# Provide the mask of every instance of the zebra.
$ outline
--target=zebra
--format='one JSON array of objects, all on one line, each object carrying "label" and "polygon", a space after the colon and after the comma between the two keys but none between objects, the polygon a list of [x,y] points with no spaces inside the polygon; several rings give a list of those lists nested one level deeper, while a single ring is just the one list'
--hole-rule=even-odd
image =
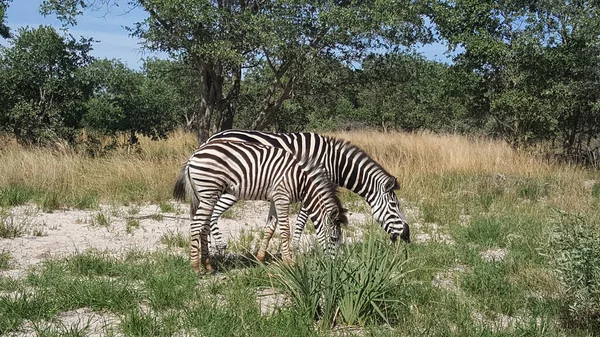
[{"label": "zebra", "polygon": [[[346,211],[342,206],[337,194],[337,187],[329,180],[325,171],[310,158],[298,159],[288,152],[278,148],[255,143],[223,141],[213,141],[204,144],[194,152],[181,169],[177,177],[173,192],[174,199],[185,200],[186,195],[190,196],[191,202],[190,212],[191,224],[190,260],[194,271],[199,272],[198,249],[200,244],[200,259],[207,273],[213,271],[209,259],[207,238],[211,216],[215,204],[223,193],[229,193],[237,199],[264,200],[271,201],[275,208],[277,219],[281,230],[283,257],[286,262],[292,261],[289,245],[290,231],[288,221],[289,204],[300,200],[308,215],[315,225],[319,243],[331,252],[341,237],[340,224],[347,224]],[[266,232],[256,257],[260,261],[264,260],[268,244],[275,228],[273,225]],[[329,235],[330,241],[325,236]]]},{"label": "zebra", "polygon": [[[345,187],[363,197],[371,207],[372,215],[388,234],[394,243],[399,236],[405,243],[410,243],[410,233],[409,226],[404,215],[400,210],[398,200],[394,191],[399,189],[398,179],[390,174],[364,151],[347,141],[314,133],[273,133],[250,130],[225,130],[211,136],[205,143],[216,141],[239,141],[263,144],[282,149],[299,157],[308,157],[322,165],[327,172],[329,179],[339,186]],[[219,250],[224,250],[226,246],[217,224],[219,216],[237,202],[237,197],[225,194],[218,200],[211,218],[211,234]],[[298,242],[307,220],[307,212],[303,207],[298,216],[292,242]]]}]

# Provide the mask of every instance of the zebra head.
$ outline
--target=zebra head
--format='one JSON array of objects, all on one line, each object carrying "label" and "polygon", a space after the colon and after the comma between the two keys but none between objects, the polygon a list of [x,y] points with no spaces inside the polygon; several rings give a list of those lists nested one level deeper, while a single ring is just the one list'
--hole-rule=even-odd
[{"label": "zebra head", "polygon": [[375,194],[376,201],[375,199],[373,210],[372,208],[374,218],[378,221],[390,236],[390,239],[395,243],[398,237],[407,243],[410,243],[410,233],[409,226],[404,215],[400,209],[398,199],[395,193],[396,190],[399,190],[399,185],[396,177],[387,177],[378,187],[379,190]]}]

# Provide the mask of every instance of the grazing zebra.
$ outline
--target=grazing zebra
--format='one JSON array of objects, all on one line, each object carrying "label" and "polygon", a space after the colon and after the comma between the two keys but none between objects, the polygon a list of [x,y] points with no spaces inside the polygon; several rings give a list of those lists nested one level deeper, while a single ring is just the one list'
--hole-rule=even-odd
[{"label": "grazing zebra", "polygon": [[[240,141],[263,144],[283,149],[299,158],[307,157],[323,166],[332,182],[356,193],[365,199],[371,207],[373,216],[390,236],[391,240],[395,242],[399,235],[405,242],[410,243],[410,234],[409,227],[402,212],[400,211],[397,197],[394,191],[400,189],[396,178],[388,173],[384,168],[372,159],[365,152],[348,142],[338,139],[313,133],[272,133],[248,130],[225,130],[210,137],[206,143],[214,141]],[[217,221],[221,214],[237,202],[237,197],[225,194],[219,199],[211,219],[211,234],[219,249],[225,249],[226,245],[218,228]],[[293,241],[298,242],[307,219],[306,209],[302,208],[297,218]]]},{"label": "grazing zebra", "polygon": [[[329,251],[333,248],[332,243],[338,243],[341,233],[339,225],[347,222],[346,214],[336,193],[337,188],[327,177],[326,173],[319,165],[308,159],[297,160],[292,154],[281,149],[256,143],[214,141],[205,144],[196,150],[179,172],[174,188],[173,197],[183,201],[188,194],[191,199],[190,216],[192,220],[191,227],[190,260],[194,271],[199,272],[198,245],[200,245],[200,258],[206,271],[213,271],[209,261],[207,235],[214,206],[223,193],[229,193],[237,199],[268,200],[274,205],[279,225],[282,233],[283,260],[291,261],[289,242],[290,234],[288,220],[289,204],[300,200],[309,217],[315,224],[319,242]],[[267,230],[257,256],[260,261],[264,259],[267,247],[274,230],[274,225],[271,230]],[[330,241],[325,236],[329,235]]]}]

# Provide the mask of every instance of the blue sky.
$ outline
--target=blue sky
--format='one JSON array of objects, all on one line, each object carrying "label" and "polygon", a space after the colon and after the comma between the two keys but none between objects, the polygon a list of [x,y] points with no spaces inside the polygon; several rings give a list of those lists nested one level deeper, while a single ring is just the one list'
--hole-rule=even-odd
[{"label": "blue sky", "polygon": [[[99,41],[94,44],[93,55],[100,58],[119,59],[130,67],[138,70],[142,64],[142,59],[151,56],[166,58],[165,54],[155,54],[141,50],[140,41],[136,38],[130,37],[128,33],[124,28],[144,19],[147,15],[143,10],[120,7],[104,8],[94,11],[87,11],[79,18],[77,26],[69,28],[69,32],[74,36],[92,37]],[[19,27],[27,26],[34,27],[41,25],[51,25],[59,29],[62,25],[55,17],[44,17],[38,12],[42,0],[16,0],[11,3],[6,13],[7,17],[6,23],[14,32]],[[444,54],[446,47],[439,44],[432,44],[419,47],[418,51],[428,59],[446,62],[450,62],[450,58]],[[0,45],[7,45],[7,41],[0,38]]]}]

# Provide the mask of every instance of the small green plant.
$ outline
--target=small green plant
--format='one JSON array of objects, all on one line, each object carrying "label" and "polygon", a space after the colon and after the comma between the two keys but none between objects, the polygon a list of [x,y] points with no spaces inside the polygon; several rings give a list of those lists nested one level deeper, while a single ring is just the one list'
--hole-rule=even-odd
[{"label": "small green plant", "polygon": [[596,223],[582,215],[560,212],[554,234],[549,246],[550,256],[554,257],[553,263],[565,290],[563,297],[568,304],[569,318],[573,321],[585,326],[591,326],[600,330],[600,234]]},{"label": "small green plant", "polygon": [[150,215],[150,218],[156,221],[160,221],[159,222],[164,220],[164,216],[162,214],[158,213]]},{"label": "small green plant", "polygon": [[64,203],[63,196],[59,193],[61,192],[47,192],[47,193],[43,195],[41,201],[40,200],[41,207],[45,213],[46,212],[51,213],[51,212],[60,208]]},{"label": "small green plant", "polygon": [[96,226],[107,227],[111,224],[111,216],[107,215],[102,212],[98,212],[91,220],[90,223],[92,226]]},{"label": "small green plant", "polygon": [[98,196],[92,193],[84,193],[84,194],[76,196],[73,201],[73,206],[78,209],[94,209],[98,208]]},{"label": "small green plant", "polygon": [[37,192],[34,189],[22,186],[12,185],[0,188],[0,206],[16,206],[24,204],[29,201],[33,199]]},{"label": "small green plant", "polygon": [[600,183],[597,182],[593,184],[592,191],[592,196],[598,199],[600,199]]},{"label": "small green plant", "polygon": [[132,230],[138,229],[140,225],[140,223],[138,219],[132,218],[128,218],[126,224],[126,232],[130,234],[134,231]]},{"label": "small green plant", "polygon": [[133,216],[139,214],[140,210],[139,206],[133,205],[129,207],[127,211],[128,214]]},{"label": "small green plant", "polygon": [[6,213],[0,213],[0,238],[14,238],[24,235],[27,225],[26,220],[17,221],[15,217]]},{"label": "small green plant", "polygon": [[10,262],[12,258],[10,252],[3,250],[1,251],[0,252],[0,270],[5,270],[10,268]]},{"label": "small green plant", "polygon": [[168,247],[172,247],[185,248],[189,247],[189,240],[188,236],[180,232],[176,232],[169,230],[169,231],[161,236],[160,241],[163,244],[167,245]]},{"label": "small green plant", "polygon": [[177,209],[176,208],[173,204],[169,203],[161,202],[159,205],[160,212],[165,213],[176,213]]},{"label": "small green plant", "polygon": [[532,201],[537,201],[542,197],[549,196],[551,189],[551,185],[547,183],[543,183],[539,181],[532,179],[523,179],[516,182],[517,194],[520,198],[528,199]]}]

